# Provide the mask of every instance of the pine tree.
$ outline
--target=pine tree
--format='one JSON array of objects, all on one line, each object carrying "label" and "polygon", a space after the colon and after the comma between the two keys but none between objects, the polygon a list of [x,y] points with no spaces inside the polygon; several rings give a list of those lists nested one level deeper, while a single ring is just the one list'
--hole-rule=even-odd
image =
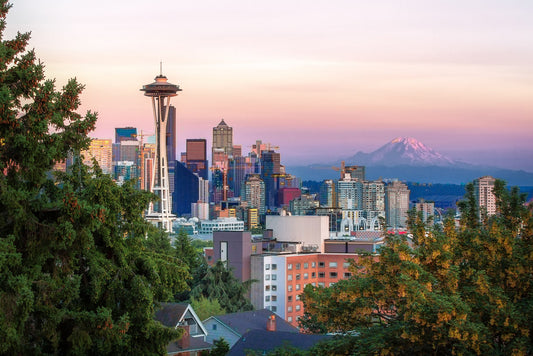
[{"label": "pine tree", "polygon": [[[153,195],[136,190],[131,182],[119,187],[95,165],[90,173],[87,167],[81,164],[80,153],[89,143],[87,135],[94,128],[97,118],[96,113],[88,112],[83,116],[76,112],[80,104],[79,96],[83,88],[74,78],[60,90],[56,91],[54,81],[45,79],[43,66],[32,51],[26,51],[30,34],[19,34],[12,40],[4,40],[5,21],[10,5],[5,1],[0,1],[0,338],[0,354],[164,354],[167,343],[179,336],[179,332],[164,327],[152,319],[159,300],[167,300],[186,287],[187,273],[182,264],[171,254],[161,253],[148,244],[145,237],[151,228],[142,217],[143,210]],[[68,173],[52,174],[54,165],[70,156],[76,157],[75,163]]]}]

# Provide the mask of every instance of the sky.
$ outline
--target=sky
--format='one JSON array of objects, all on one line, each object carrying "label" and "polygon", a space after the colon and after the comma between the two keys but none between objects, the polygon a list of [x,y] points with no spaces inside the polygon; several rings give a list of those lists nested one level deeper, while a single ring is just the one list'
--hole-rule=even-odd
[{"label": "sky", "polygon": [[146,135],[154,133],[151,101],[138,89],[153,82],[161,67],[169,82],[179,85],[183,91],[170,101],[177,108],[178,150],[183,152],[186,138],[205,138],[211,143],[212,129],[223,118],[234,130],[234,144],[241,144],[245,153],[257,139],[280,147],[282,162],[288,165],[330,161],[351,156],[359,151],[371,152],[398,136],[413,137],[439,152],[457,160],[533,171],[533,0],[379,0],[235,1],[213,0],[182,1],[162,0],[155,2],[132,0],[14,0],[3,39],[12,38],[17,31],[33,33],[29,45],[44,64],[47,78],[55,78],[58,89],[74,76],[85,85],[81,111],[97,110],[99,118],[93,137],[114,138],[114,127],[135,126]]}]

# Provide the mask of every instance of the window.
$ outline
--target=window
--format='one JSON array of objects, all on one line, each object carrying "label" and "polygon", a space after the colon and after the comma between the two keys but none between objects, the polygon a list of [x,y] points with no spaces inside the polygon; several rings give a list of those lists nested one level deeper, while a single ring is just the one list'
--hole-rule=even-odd
[{"label": "window", "polygon": [[272,295],[271,299],[273,302],[277,301],[277,296],[276,295]]},{"label": "window", "polygon": [[289,312],[292,312],[292,306],[288,306],[287,311],[287,312],[291,313]]},{"label": "window", "polygon": [[351,277],[351,273],[349,272],[345,272],[344,274],[344,278],[350,278]]},{"label": "window", "polygon": [[272,285],[272,287],[271,285],[272,291],[277,291],[277,286],[276,285]]},{"label": "window", "polygon": [[308,279],[308,273],[304,273],[304,279]]},{"label": "window", "polygon": [[330,268],[336,268],[337,266],[337,262],[330,262],[329,265]]},{"label": "window", "polygon": [[334,285],[336,283],[332,282],[330,283],[329,284],[330,287]]},{"label": "window", "polygon": [[298,263],[296,265],[296,269],[300,269],[301,265],[302,264]]},{"label": "window", "polygon": [[288,285],[287,288],[288,292],[291,292],[292,290],[292,285]]},{"label": "window", "polygon": [[312,272],[311,277],[314,278],[316,277],[316,273],[314,272]]},{"label": "window", "polygon": [[217,324],[213,324],[212,326],[212,330],[217,330]]},{"label": "window", "polygon": [[265,285],[265,291],[270,291],[270,285]]},{"label": "window", "polygon": [[288,270],[292,270],[292,264],[288,264],[287,267]]},{"label": "window", "polygon": [[272,274],[272,278],[270,279],[274,280],[272,281],[277,280],[277,275],[276,274]]},{"label": "window", "polygon": [[304,263],[304,269],[306,269],[310,266],[309,265],[306,261],[306,263]]},{"label": "window", "polygon": [[349,268],[350,264],[349,262],[344,262],[343,264],[343,268]]},{"label": "window", "polygon": [[300,300],[300,295],[298,295],[300,294],[296,295],[296,300]]},{"label": "window", "polygon": [[300,274],[296,274],[295,278],[296,276],[296,280],[300,280],[301,276]]},{"label": "window", "polygon": [[300,290],[300,284],[296,284],[296,288],[294,289],[299,290]]},{"label": "window", "polygon": [[270,268],[270,264],[265,264],[265,270],[269,270]]},{"label": "window", "polygon": [[271,311],[276,312],[277,310],[277,306],[271,306],[270,310],[271,308]]},{"label": "window", "polygon": [[288,296],[287,298],[288,302],[292,302],[292,296]]},{"label": "window", "polygon": [[265,297],[265,302],[269,302],[270,300],[270,296],[268,295],[266,296]]},{"label": "window", "polygon": [[320,287],[325,287],[325,286],[324,282],[319,282],[318,285]]},{"label": "window", "polygon": [[287,279],[288,281],[292,281],[292,274],[288,274],[290,275],[287,275]]},{"label": "window", "polygon": [[317,285],[315,284],[317,283],[313,282],[310,284],[314,287]]},{"label": "window", "polygon": [[311,266],[313,267],[311,268],[315,268],[316,266],[316,262],[312,262]]},{"label": "window", "polygon": [[298,303],[295,307],[296,312],[297,311],[300,311],[301,309],[301,307]]},{"label": "window", "polygon": [[272,264],[272,270],[277,270],[277,264]]},{"label": "window", "polygon": [[330,272],[329,276],[331,277],[329,278],[337,278],[337,272]]},{"label": "window", "polygon": [[321,278],[325,278],[325,273],[323,272],[319,272],[318,277]]},{"label": "window", "polygon": [[289,316],[287,319],[288,322],[291,323],[293,319],[293,318]]},{"label": "window", "polygon": [[270,274],[266,274],[268,275],[265,275],[265,280],[270,280]]},{"label": "window", "polygon": [[325,267],[325,263],[323,262],[319,262],[319,267]]}]

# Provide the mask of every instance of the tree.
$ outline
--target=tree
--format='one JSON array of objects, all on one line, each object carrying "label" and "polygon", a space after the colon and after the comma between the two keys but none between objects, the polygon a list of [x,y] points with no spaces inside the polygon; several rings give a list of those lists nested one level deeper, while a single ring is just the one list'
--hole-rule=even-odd
[{"label": "tree", "polygon": [[205,320],[212,316],[218,315],[222,315],[226,314],[225,310],[221,306],[218,300],[206,298],[205,296],[201,296],[197,299],[191,299],[191,305],[197,314],[200,320]]},{"label": "tree", "polygon": [[235,277],[230,269],[226,268],[225,264],[221,261],[217,261],[215,265],[209,268],[205,276],[195,288],[191,292],[191,298],[198,299],[202,296],[218,301],[223,309],[228,313],[243,311],[254,310],[250,302],[246,297],[252,281],[241,282]]},{"label": "tree", "polygon": [[524,205],[524,197],[514,188],[508,191],[502,181],[497,181],[494,189],[497,199],[498,215],[480,219],[471,185],[467,186],[465,198],[459,205],[462,213],[461,227],[456,230],[453,218],[447,217],[443,228],[426,226],[418,214],[411,212],[409,218],[410,237],[389,234],[385,236],[385,245],[379,250],[379,259],[373,256],[362,257],[359,265],[352,264],[353,277],[326,288],[306,286],[303,297],[305,311],[316,319],[306,320],[314,327],[323,327],[330,331],[352,334],[353,350],[356,354],[392,353],[397,354],[490,354],[494,355],[527,354],[532,350],[533,299],[532,294],[533,257],[531,241],[533,233],[533,211]]},{"label": "tree", "polygon": [[[186,287],[187,271],[176,257],[155,249],[144,239],[150,228],[141,215],[154,195],[136,190],[130,181],[120,188],[95,165],[91,172],[81,162],[80,152],[90,143],[87,135],[94,127],[97,117],[95,113],[89,112],[82,116],[76,112],[80,104],[79,96],[84,86],[71,79],[62,90],[56,91],[54,81],[45,79],[43,65],[37,62],[33,51],[25,52],[30,34],[19,34],[12,40],[0,39],[0,325],[0,354],[164,354],[167,343],[179,336],[179,332],[165,327],[152,319],[158,302],[167,300]],[[70,157],[75,157],[75,163],[67,173],[51,174],[54,164]],[[0,1],[0,35],[4,32],[6,16],[10,7],[7,1]]]},{"label": "tree", "polygon": [[223,339],[225,338],[221,338],[214,341],[214,347],[209,351],[208,355],[211,356],[224,356],[228,353],[230,349],[229,344]]}]

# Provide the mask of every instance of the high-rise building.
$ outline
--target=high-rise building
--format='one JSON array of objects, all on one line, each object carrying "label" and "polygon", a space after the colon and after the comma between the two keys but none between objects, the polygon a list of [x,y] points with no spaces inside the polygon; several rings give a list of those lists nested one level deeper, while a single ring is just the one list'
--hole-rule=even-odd
[{"label": "high-rise building", "polygon": [[496,214],[496,198],[493,192],[495,182],[495,178],[488,176],[485,176],[478,178],[473,181],[474,189],[474,194],[479,209],[480,219],[486,214],[486,216],[490,216]]},{"label": "high-rise building", "polygon": [[365,166],[345,166],[344,169],[344,174],[349,174],[352,179],[357,179],[361,181],[365,181]]},{"label": "high-rise building", "polygon": [[362,197],[363,195],[362,204],[362,209],[369,211],[378,211],[384,213],[385,209],[385,185],[380,179],[375,181],[363,181],[363,186]]},{"label": "high-rise building", "polygon": [[265,205],[265,184],[259,175],[255,174],[249,174],[246,179],[242,186],[241,195],[241,202],[249,208],[255,208],[259,210],[259,214],[264,214],[266,210]]},{"label": "high-rise building", "polygon": [[362,210],[363,194],[363,185],[362,181],[358,180],[354,180],[347,176],[343,180],[339,180],[336,185],[337,205],[340,208],[344,210]]},{"label": "high-rise building", "polygon": [[112,143],[110,139],[92,139],[89,148],[81,154],[84,156],[84,164],[91,166],[93,157],[98,163],[103,173],[108,174],[113,174],[112,149]]},{"label": "high-rise building", "polygon": [[409,208],[409,196],[410,192],[406,184],[398,181],[393,181],[385,186],[385,209],[387,226],[394,229],[405,229],[407,226],[407,216]]},{"label": "high-rise building", "polygon": [[208,179],[208,163],[206,153],[206,147],[207,147],[205,139],[186,139],[186,165],[192,172],[196,173],[201,177],[206,180]]},{"label": "high-rise building", "polygon": [[329,179],[323,182],[320,187],[319,198],[320,206],[323,207],[333,208],[337,206],[337,201],[335,183],[333,180]]},{"label": "high-rise building", "polygon": [[119,143],[126,140],[137,140],[137,129],[133,127],[126,127],[122,128],[115,128],[115,143]]},{"label": "high-rise building", "polygon": [[198,203],[199,199],[199,177],[188,169],[183,163],[176,161],[175,170],[175,185],[174,192],[172,196],[172,213],[179,216],[184,215],[191,215],[191,203]]},{"label": "high-rise building", "polygon": [[280,154],[274,151],[270,150],[271,151],[263,151],[261,157],[261,177],[265,183],[265,203],[268,209],[276,207],[277,189],[277,181],[281,173]]},{"label": "high-rise building", "polygon": [[434,216],[434,211],[435,207],[434,206],[434,202],[428,202],[423,199],[419,199],[421,200],[414,205],[416,211],[422,213],[422,216],[423,222],[427,223],[429,219],[429,218]]},{"label": "high-rise building", "polygon": [[233,129],[225,123],[223,118],[220,123],[215,127],[213,129],[213,139],[212,143],[213,157],[213,165],[215,165],[215,150],[219,150],[228,157],[233,155]]}]

